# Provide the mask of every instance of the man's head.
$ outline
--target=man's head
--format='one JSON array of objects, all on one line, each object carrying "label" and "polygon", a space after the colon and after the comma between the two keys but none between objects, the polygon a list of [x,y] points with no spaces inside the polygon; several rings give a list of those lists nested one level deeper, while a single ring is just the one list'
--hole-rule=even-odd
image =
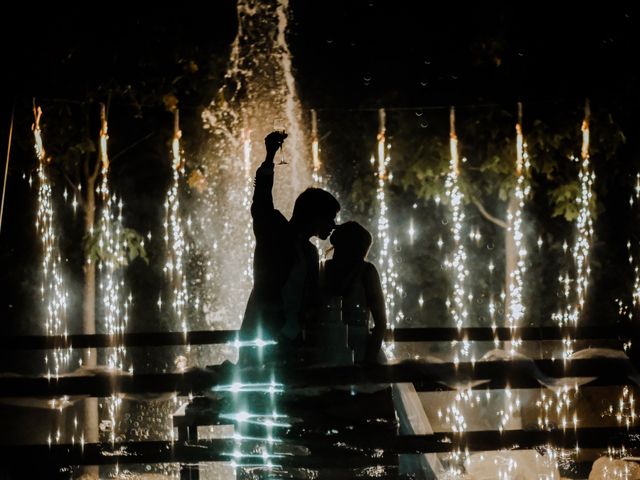
[{"label": "man's head", "polygon": [[308,188],[298,196],[295,202],[291,222],[295,227],[306,235],[313,236],[317,236],[323,240],[327,238],[335,226],[335,218],[340,209],[340,205],[336,198],[330,193],[322,189],[316,188]]}]

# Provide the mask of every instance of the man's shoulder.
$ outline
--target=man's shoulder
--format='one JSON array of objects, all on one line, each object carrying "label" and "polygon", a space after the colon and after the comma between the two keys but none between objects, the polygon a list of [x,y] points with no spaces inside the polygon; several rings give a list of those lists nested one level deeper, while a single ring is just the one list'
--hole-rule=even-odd
[{"label": "man's shoulder", "polygon": [[288,228],[288,222],[284,215],[277,209],[273,209],[268,216],[264,217],[266,221],[277,228]]},{"label": "man's shoulder", "polygon": [[285,216],[278,210],[274,208],[273,214],[275,222],[276,221],[280,224],[289,226],[288,225],[289,223]]},{"label": "man's shoulder", "polygon": [[271,239],[280,242],[289,236],[289,225],[287,220],[279,210],[273,209],[268,214],[264,215],[257,219],[254,216],[253,223],[253,228],[256,239],[258,243]]}]

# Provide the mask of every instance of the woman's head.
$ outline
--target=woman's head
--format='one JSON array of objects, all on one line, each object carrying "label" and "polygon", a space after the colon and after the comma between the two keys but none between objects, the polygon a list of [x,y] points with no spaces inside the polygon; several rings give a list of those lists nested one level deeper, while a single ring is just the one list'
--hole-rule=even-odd
[{"label": "woman's head", "polygon": [[355,260],[364,260],[372,244],[372,237],[368,230],[358,223],[354,221],[348,221],[336,227],[330,237],[330,242],[334,248],[334,256],[345,257]]}]

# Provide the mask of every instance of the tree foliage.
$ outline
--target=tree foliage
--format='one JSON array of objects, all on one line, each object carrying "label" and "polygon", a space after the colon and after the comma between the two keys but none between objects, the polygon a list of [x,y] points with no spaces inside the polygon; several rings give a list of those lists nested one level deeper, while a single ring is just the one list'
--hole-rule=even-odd
[{"label": "tree foliage", "polygon": [[149,259],[144,246],[144,237],[134,229],[124,227],[121,222],[117,222],[109,227],[112,232],[119,232],[119,237],[114,241],[115,251],[111,252],[104,243],[99,240],[105,239],[105,233],[102,225],[95,229],[93,233],[85,236],[84,241],[84,246],[85,258],[93,263],[100,261],[112,264],[118,267],[125,267],[137,258],[142,259],[145,263],[149,264]]}]

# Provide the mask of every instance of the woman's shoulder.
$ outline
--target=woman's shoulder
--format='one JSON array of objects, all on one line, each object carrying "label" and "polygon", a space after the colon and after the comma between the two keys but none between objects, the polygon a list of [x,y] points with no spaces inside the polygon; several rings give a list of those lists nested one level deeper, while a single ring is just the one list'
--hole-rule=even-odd
[{"label": "woman's shoulder", "polygon": [[364,261],[363,264],[363,272],[367,274],[371,274],[378,273],[378,271],[374,263],[368,261]]},{"label": "woman's shoulder", "polygon": [[362,279],[365,285],[372,287],[380,283],[380,275],[375,265],[371,262],[365,261],[363,266],[362,275]]}]

